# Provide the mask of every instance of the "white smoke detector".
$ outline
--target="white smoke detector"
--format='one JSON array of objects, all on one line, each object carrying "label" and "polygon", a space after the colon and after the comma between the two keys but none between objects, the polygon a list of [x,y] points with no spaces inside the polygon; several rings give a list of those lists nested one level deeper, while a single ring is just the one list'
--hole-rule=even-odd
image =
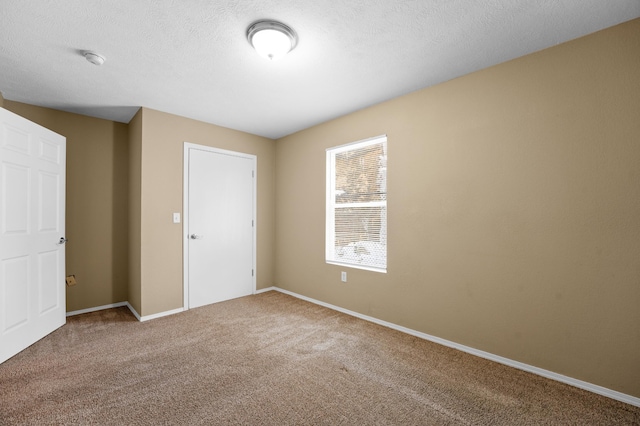
[{"label": "white smoke detector", "polygon": [[98,66],[102,65],[105,61],[105,57],[97,53],[89,51],[85,52],[84,51],[84,56],[87,61],[93,64]]}]

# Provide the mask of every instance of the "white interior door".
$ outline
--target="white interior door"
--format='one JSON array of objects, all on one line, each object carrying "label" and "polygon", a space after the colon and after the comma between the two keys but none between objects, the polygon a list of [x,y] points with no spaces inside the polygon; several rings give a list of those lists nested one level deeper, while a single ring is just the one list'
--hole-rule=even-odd
[{"label": "white interior door", "polygon": [[65,184],[66,138],[8,111],[0,107],[0,345],[0,363],[4,361],[61,326],[65,323],[65,233]]},{"label": "white interior door", "polygon": [[185,143],[185,238],[185,308],[192,308],[252,294],[255,290],[255,163],[255,156]]}]

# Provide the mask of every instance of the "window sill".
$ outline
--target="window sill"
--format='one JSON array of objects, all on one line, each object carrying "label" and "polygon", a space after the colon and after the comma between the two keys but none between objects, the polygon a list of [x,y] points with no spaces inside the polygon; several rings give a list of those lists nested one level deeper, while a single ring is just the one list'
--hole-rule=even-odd
[{"label": "window sill", "polygon": [[349,268],[359,269],[374,272],[383,273],[387,274],[387,268],[379,268],[368,266],[360,265],[349,263],[342,263],[344,262],[326,260],[327,265],[328,264],[346,267]]}]

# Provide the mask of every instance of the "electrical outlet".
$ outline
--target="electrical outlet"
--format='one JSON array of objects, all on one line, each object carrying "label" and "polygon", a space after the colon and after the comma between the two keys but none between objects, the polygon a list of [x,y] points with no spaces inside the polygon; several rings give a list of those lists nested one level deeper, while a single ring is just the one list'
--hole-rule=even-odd
[{"label": "electrical outlet", "polygon": [[173,218],[173,223],[180,223],[180,214],[179,212],[177,213],[173,213],[173,215],[172,220]]},{"label": "electrical outlet", "polygon": [[65,281],[67,286],[73,286],[77,284],[76,280],[75,275],[71,275],[67,276]]},{"label": "electrical outlet", "polygon": [[347,282],[347,272],[343,271],[341,273],[341,281],[343,282]]}]

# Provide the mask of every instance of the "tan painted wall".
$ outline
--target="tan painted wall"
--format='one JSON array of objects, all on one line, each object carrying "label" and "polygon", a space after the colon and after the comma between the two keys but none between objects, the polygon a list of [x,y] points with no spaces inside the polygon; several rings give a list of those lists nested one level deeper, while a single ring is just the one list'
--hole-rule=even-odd
[{"label": "tan painted wall", "polygon": [[183,307],[182,224],[172,224],[172,212],[182,212],[183,194],[183,143],[188,142],[257,155],[257,289],[272,286],[274,273],[275,173],[275,141],[265,138],[149,109],[143,108],[142,117],[141,192],[141,315],[146,316]]},{"label": "tan painted wall", "polygon": [[[276,283],[281,288],[485,351],[629,394],[640,398],[640,118],[640,19],[336,119],[277,141]],[[328,265],[324,263],[325,148],[386,133],[388,137],[388,274],[382,274]],[[348,283],[340,283],[340,270],[348,270]]]},{"label": "tan painted wall", "polygon": [[66,300],[68,312],[127,300],[128,270],[128,130],[125,124],[4,100],[5,108],[67,137],[66,236],[69,241],[66,246],[66,274],[75,274],[78,282],[75,287],[67,287]]},{"label": "tan painted wall", "polygon": [[0,93],[0,107],[4,107],[4,99],[1,92]]},{"label": "tan painted wall", "polygon": [[129,134],[129,237],[129,271],[128,302],[139,314],[142,308],[141,301],[141,206],[141,187],[142,119],[143,109],[141,108],[130,122],[128,126]]}]

